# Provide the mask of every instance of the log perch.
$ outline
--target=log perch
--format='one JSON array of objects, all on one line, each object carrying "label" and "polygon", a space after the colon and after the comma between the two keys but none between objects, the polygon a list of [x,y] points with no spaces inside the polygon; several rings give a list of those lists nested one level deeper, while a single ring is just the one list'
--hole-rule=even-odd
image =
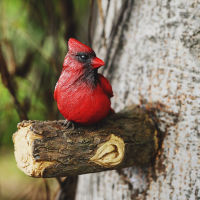
[{"label": "log perch", "polygon": [[63,124],[64,120],[54,121],[23,121],[18,124],[18,131],[13,135],[13,139],[15,151],[15,157],[18,167],[26,174],[33,177],[56,177],[69,176],[81,174],[98,172],[110,169],[117,169],[135,165],[143,166],[150,164],[157,151],[158,146],[158,142],[157,130],[151,117],[142,109],[138,107],[133,107],[124,110],[121,112],[116,114],[112,114],[100,123],[90,127],[79,126],[73,130],[69,128],[67,129]]}]

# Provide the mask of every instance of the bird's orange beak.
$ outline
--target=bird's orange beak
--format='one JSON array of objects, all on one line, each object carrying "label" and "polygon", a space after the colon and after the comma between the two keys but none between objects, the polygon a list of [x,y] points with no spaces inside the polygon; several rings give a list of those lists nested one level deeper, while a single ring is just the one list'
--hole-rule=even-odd
[{"label": "bird's orange beak", "polygon": [[105,64],[104,61],[103,61],[97,57],[96,57],[92,59],[91,64],[93,67],[94,68],[99,68],[99,67],[104,65]]}]

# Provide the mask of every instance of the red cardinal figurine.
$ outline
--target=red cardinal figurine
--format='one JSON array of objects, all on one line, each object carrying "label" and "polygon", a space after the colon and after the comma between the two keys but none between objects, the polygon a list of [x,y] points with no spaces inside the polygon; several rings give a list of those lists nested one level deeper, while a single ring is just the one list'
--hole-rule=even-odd
[{"label": "red cardinal figurine", "polygon": [[112,88],[108,80],[102,75],[98,73],[98,68],[104,65],[104,63],[101,59],[97,58],[95,52],[89,47],[73,38],[69,38],[68,44],[69,50],[64,60],[62,72],[60,77],[56,85],[54,93],[54,98],[57,102],[58,109],[65,118],[69,121],[87,125],[95,123],[101,120],[107,116],[112,109],[110,99],[113,95]]}]

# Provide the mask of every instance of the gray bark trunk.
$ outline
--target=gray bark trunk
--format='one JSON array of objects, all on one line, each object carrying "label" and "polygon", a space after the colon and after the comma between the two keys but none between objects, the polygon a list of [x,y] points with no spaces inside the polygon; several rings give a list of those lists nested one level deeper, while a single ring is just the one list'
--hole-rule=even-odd
[{"label": "gray bark trunk", "polygon": [[[153,109],[159,119],[158,124],[159,128],[166,134],[161,149],[154,166],[144,169],[134,167],[119,171],[111,171],[85,175],[80,176],[76,198],[78,200],[115,200],[130,199],[189,200],[200,199],[200,82],[200,1],[196,0],[192,0],[188,1],[184,0],[165,0],[161,1],[139,0],[102,0],[103,14],[103,18],[98,16],[98,23],[93,44],[95,50],[98,56],[105,59],[107,65],[103,72],[109,78],[112,84],[115,96],[112,100],[112,104],[115,110],[118,111],[129,105],[134,104],[145,106],[148,104],[148,109]],[[105,22],[104,26],[101,21]]]}]

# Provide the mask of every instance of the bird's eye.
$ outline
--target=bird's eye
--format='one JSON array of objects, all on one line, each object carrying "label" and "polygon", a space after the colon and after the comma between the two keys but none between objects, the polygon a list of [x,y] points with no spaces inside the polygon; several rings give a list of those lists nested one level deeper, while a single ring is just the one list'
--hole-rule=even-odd
[{"label": "bird's eye", "polygon": [[84,54],[81,54],[77,55],[78,57],[81,61],[85,61],[90,57],[88,55]]},{"label": "bird's eye", "polygon": [[81,59],[86,60],[88,57],[89,56],[83,55],[80,56]]}]

